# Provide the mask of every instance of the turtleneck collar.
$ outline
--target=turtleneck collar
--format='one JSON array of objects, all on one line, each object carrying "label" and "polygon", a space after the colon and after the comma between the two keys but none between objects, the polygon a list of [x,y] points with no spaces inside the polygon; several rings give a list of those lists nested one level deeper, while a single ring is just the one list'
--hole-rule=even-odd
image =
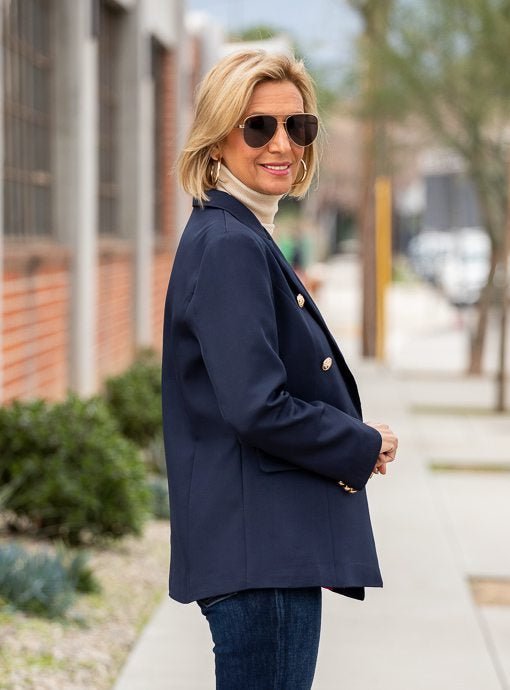
[{"label": "turtleneck collar", "polygon": [[278,204],[283,195],[269,195],[258,192],[248,187],[235,176],[230,171],[224,164],[222,164],[218,181],[215,187],[219,190],[227,193],[239,200],[242,203],[252,212],[267,231],[272,235],[274,230],[274,218],[278,208]]}]

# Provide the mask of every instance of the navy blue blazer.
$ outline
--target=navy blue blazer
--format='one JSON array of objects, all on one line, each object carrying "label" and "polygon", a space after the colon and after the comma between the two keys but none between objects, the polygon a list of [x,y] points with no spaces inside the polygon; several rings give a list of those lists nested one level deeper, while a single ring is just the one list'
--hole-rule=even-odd
[{"label": "navy blue blazer", "polygon": [[[203,209],[196,203],[175,255],[165,305],[162,370],[164,438],[169,482],[171,535],[170,596],[181,603],[249,588],[323,586],[363,600],[365,586],[382,586],[364,487],[380,453],[382,439],[378,431],[364,424],[355,380],[314,302],[271,237],[248,208],[228,194],[213,190]],[[337,484],[339,480],[359,491],[350,493]]]}]

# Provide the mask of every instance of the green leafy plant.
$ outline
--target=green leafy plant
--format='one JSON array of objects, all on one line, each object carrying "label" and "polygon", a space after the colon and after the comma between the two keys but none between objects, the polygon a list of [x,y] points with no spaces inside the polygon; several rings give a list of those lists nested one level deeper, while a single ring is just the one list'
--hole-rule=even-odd
[{"label": "green leafy plant", "polygon": [[5,498],[8,525],[13,529],[28,529],[43,536],[58,537],[71,544],[78,544],[106,536],[120,537],[126,534],[140,532],[148,511],[150,496],[146,484],[144,463],[136,446],[122,436],[104,401],[98,397],[82,400],[71,393],[63,403],[51,404],[41,400],[29,402],[15,401],[11,406],[0,408],[0,485],[16,482],[16,489]]},{"label": "green leafy plant", "polygon": [[71,551],[62,544],[57,548],[57,556],[64,567],[70,580],[77,592],[87,594],[99,593],[101,589],[100,585],[88,563],[90,557],[86,551]]},{"label": "green leafy plant", "polygon": [[152,512],[153,516],[159,519],[169,519],[169,501],[167,480],[160,476],[154,475],[149,478],[148,485],[151,493],[152,501]]},{"label": "green leafy plant", "polygon": [[155,436],[162,433],[161,386],[161,368],[159,360],[156,354],[149,350],[144,350],[139,355],[135,362],[121,375],[107,379],[104,386],[105,391],[104,395],[111,412],[117,421],[121,432],[128,438],[141,447],[147,446]]},{"label": "green leafy plant", "polygon": [[0,547],[0,596],[4,602],[16,608],[32,614],[51,618],[62,617],[75,600],[76,592],[99,592],[99,586],[86,562],[88,556],[83,552],[74,555],[61,549],[54,555],[45,551],[31,553],[16,544],[8,544]]},{"label": "green leafy plant", "polygon": [[166,477],[166,465],[163,435],[158,433],[148,444],[144,450],[144,455],[149,471],[153,472],[163,477]]}]

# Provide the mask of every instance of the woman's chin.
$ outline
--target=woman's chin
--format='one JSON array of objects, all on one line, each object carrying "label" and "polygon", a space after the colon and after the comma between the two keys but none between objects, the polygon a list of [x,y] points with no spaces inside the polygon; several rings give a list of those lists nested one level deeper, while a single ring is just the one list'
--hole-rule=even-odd
[{"label": "woman's chin", "polygon": [[284,179],[264,180],[259,182],[257,186],[257,190],[264,194],[271,195],[280,195],[287,194],[291,191],[292,185],[292,180],[288,178]]}]

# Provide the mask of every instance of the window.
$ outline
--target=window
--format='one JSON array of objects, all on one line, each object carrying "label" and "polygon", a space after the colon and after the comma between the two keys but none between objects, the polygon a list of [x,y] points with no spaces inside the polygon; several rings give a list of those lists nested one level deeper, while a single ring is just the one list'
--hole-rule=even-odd
[{"label": "window", "polygon": [[99,9],[99,232],[103,235],[120,235],[119,220],[119,181],[118,158],[119,108],[119,80],[118,76],[121,11],[105,3],[101,1]]},{"label": "window", "polygon": [[4,89],[4,232],[7,237],[16,238],[50,236],[53,228],[52,207],[52,112],[53,56],[51,47],[53,30],[52,13],[54,6],[52,0],[12,0],[3,4]]}]

